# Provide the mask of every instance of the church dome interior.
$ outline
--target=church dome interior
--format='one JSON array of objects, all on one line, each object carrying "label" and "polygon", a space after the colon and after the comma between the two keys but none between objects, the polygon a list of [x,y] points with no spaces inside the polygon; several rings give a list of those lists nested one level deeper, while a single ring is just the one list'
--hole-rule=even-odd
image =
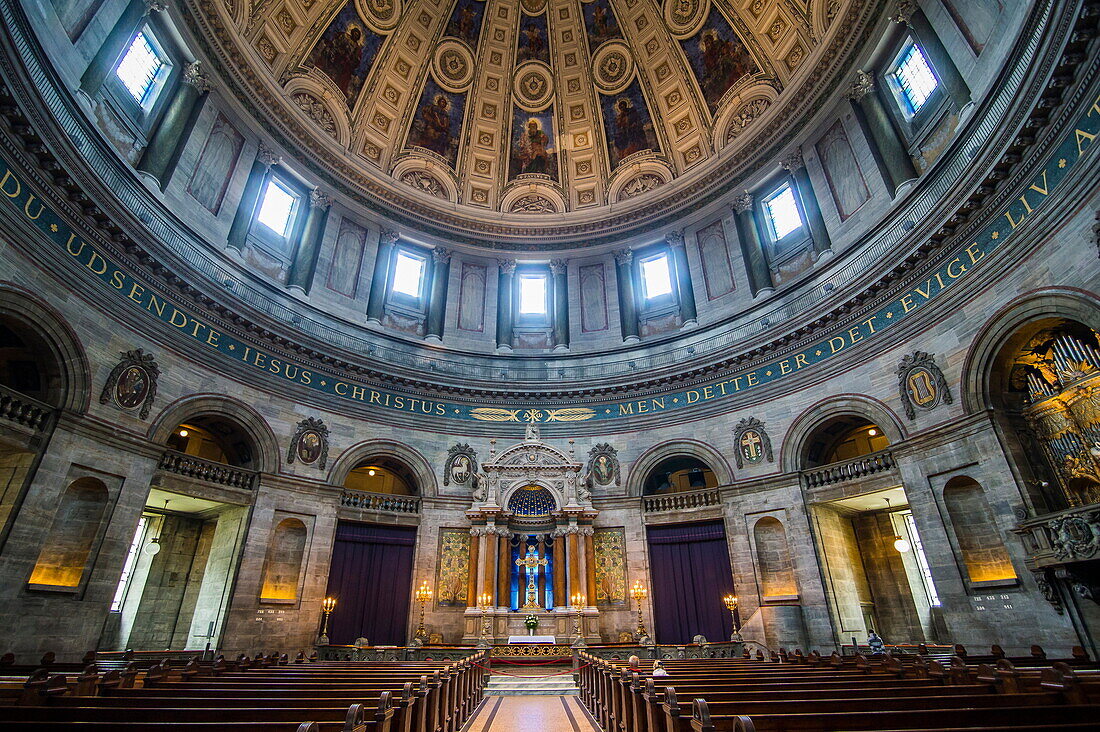
[{"label": "church dome interior", "polygon": [[0,677],[0,727],[189,730],[214,722],[268,729],[508,732],[517,727],[602,732],[778,729],[795,717],[813,729],[1071,729],[1095,724],[1100,598],[1100,4],[1089,0],[0,0]]}]

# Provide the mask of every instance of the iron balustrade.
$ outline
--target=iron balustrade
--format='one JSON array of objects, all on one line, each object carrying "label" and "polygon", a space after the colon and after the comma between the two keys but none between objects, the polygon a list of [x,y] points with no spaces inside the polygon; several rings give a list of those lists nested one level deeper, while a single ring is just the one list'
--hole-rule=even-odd
[{"label": "iron balustrade", "polygon": [[420,497],[414,497],[353,491],[345,491],[341,495],[340,505],[345,507],[376,511],[412,514],[420,514]]},{"label": "iron balustrade", "polygon": [[245,490],[252,490],[256,485],[258,476],[257,472],[189,455],[173,450],[167,450],[161,457],[158,468],[164,471],[194,479]]},{"label": "iron balustrade", "polygon": [[806,487],[817,487],[839,483],[858,478],[862,478],[892,470],[897,466],[890,450],[883,450],[847,460],[833,463],[800,472]]}]

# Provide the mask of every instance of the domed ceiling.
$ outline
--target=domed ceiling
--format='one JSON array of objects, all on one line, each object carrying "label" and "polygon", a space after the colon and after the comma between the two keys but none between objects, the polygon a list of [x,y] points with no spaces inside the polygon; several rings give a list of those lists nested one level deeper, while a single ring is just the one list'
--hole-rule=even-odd
[{"label": "domed ceiling", "polygon": [[756,130],[778,145],[812,104],[843,79],[843,63],[877,3],[869,0],[384,0],[226,0],[195,0],[198,9],[188,20],[222,65],[221,76],[295,158],[334,176],[336,186],[402,220],[420,222],[429,231],[503,239],[536,235],[572,238],[626,231],[645,220],[682,210],[702,190],[716,192],[764,146]]}]

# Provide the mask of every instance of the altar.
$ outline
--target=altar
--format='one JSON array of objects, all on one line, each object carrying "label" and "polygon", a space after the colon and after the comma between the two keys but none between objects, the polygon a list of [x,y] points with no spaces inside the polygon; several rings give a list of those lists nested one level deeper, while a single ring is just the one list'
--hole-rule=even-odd
[{"label": "altar", "polygon": [[508,637],[508,645],[528,645],[532,644],[545,645],[555,645],[557,641],[555,636],[551,635],[514,635]]}]

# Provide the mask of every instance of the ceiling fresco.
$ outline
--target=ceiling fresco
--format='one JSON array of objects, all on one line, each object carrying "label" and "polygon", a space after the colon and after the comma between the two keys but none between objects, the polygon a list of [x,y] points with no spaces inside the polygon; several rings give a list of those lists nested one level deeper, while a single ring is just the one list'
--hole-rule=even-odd
[{"label": "ceiling fresco", "polygon": [[228,60],[259,59],[249,73],[296,117],[298,126],[321,139],[306,147],[340,151],[340,163],[420,207],[519,224],[563,221],[562,215],[591,219],[607,208],[659,200],[682,180],[728,159],[729,148],[749,142],[746,131],[777,112],[836,55],[822,52],[849,18],[861,17],[870,0],[358,0],[227,0],[199,3],[206,28],[217,28],[215,46],[234,46]]}]

